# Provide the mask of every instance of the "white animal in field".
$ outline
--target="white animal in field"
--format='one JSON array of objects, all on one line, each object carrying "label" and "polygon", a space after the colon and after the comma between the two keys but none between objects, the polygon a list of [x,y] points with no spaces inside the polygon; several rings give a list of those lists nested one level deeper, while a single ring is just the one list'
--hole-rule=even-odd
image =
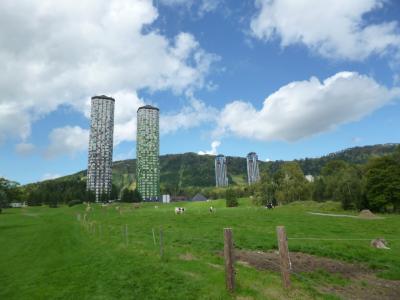
[{"label": "white animal in field", "polygon": [[181,207],[175,207],[175,214],[182,214],[185,210],[185,208]]},{"label": "white animal in field", "polygon": [[215,210],[216,209],[212,207],[214,206],[210,206],[209,211],[211,213],[213,213]]}]

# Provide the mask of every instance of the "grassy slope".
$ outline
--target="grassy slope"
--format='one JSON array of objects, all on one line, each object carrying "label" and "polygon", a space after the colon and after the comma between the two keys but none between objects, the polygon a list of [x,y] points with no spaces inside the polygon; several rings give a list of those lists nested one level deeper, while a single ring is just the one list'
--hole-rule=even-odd
[{"label": "grassy slope", "polygon": [[[136,210],[124,204],[122,216],[113,208],[95,207],[89,218],[94,224],[95,232],[88,230],[77,221],[76,215],[84,212],[83,206],[50,209],[44,207],[7,210],[0,218],[0,299],[231,299],[224,289],[223,260],[216,254],[223,248],[222,227],[233,227],[236,248],[267,250],[276,247],[275,225],[286,225],[288,237],[356,238],[367,238],[384,237],[390,241],[391,250],[378,250],[370,248],[369,241],[323,241],[289,240],[290,251],[295,250],[352,261],[359,261],[383,270],[379,275],[394,279],[400,279],[400,241],[396,240],[400,235],[400,216],[392,216],[379,220],[368,220],[307,215],[308,210],[319,211],[336,210],[336,205],[296,204],[271,210],[249,206],[245,199],[238,208],[223,208],[223,201],[215,201],[211,204],[218,208],[215,214],[208,213],[209,203],[185,203],[179,204],[188,208],[186,214],[177,216],[173,212],[174,204],[161,206],[157,210],[150,203]],[[304,282],[295,280],[295,288],[289,296],[282,291],[279,274],[238,266],[237,278],[238,286],[237,295],[254,297],[258,299],[312,298],[321,296]],[[160,262],[158,248],[153,245],[152,228],[164,228],[165,252],[164,260]],[[128,224],[129,240],[128,246],[121,234],[124,224]],[[191,260],[183,260],[180,255],[189,253],[195,258]]]}]

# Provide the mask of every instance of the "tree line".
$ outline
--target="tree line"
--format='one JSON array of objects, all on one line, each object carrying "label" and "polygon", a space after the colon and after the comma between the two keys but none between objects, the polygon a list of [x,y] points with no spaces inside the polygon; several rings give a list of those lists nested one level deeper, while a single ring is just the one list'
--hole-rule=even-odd
[{"label": "tree line", "polygon": [[[184,195],[188,200],[199,192],[210,199],[220,199],[229,197],[233,194],[237,197],[252,197],[254,203],[259,205],[274,204],[285,204],[295,201],[314,200],[320,202],[330,200],[339,201],[344,209],[356,209],[360,210],[366,208],[379,212],[400,212],[400,146],[394,153],[379,157],[370,158],[366,163],[360,164],[351,163],[340,160],[330,160],[322,168],[319,175],[314,176],[314,181],[308,181],[298,161],[280,163],[279,168],[269,169],[263,169],[260,182],[252,185],[234,185],[227,188],[203,187],[188,187],[171,190],[167,187],[162,187],[161,194]],[[59,204],[77,203],[96,200],[93,192],[86,190],[86,181],[79,177],[74,177],[67,180],[51,180],[25,186],[21,186],[15,182],[0,178],[0,208],[5,207],[11,202],[25,202],[29,205],[40,205],[44,204],[55,207]],[[143,199],[138,191],[125,188],[121,192],[114,184],[111,193],[100,195],[100,202],[118,199],[123,202],[139,202]]]},{"label": "tree line", "polygon": [[254,185],[253,196],[254,201],[258,204],[264,205],[268,203],[281,204],[289,203],[295,201],[312,200],[320,202],[330,200],[341,202],[343,209],[368,209],[378,212],[400,212],[400,146],[393,154],[371,158],[364,164],[353,164],[340,160],[333,160],[328,162],[322,169],[320,175],[314,177],[313,182],[306,179],[302,170],[297,162],[291,162],[282,164],[278,171],[271,175],[265,172],[262,175],[261,181]]}]

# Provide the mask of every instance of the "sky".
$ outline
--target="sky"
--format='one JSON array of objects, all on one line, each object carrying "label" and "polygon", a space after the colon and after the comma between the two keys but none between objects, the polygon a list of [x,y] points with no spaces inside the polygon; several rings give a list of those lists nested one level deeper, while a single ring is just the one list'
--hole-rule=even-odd
[{"label": "sky", "polygon": [[148,103],[160,107],[160,153],[165,154],[190,152],[242,156],[255,151],[261,160],[289,160],[297,158],[316,157],[351,147],[387,143],[399,143],[400,137],[400,2],[393,0],[215,0],[57,0],[1,0],[0,9],[0,175],[23,184],[67,175],[87,168],[90,104],[90,97],[104,94],[115,98],[114,160],[135,159],[136,121],[137,108]]}]

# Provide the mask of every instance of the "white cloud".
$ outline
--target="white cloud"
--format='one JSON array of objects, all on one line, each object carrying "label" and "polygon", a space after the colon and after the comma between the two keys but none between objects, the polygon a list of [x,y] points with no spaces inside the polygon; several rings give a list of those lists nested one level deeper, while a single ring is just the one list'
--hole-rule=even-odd
[{"label": "white cloud", "polygon": [[196,6],[196,8],[200,17],[207,13],[213,12],[222,4],[223,0],[160,0],[160,1],[163,5],[172,6],[179,6],[189,8]]},{"label": "white cloud", "polygon": [[115,106],[115,112],[114,135],[114,144],[117,145],[123,141],[132,141],[136,140],[137,120],[137,109],[141,106],[145,105],[144,101],[138,97],[136,93],[120,92],[112,95],[116,99]]},{"label": "white cloud", "polygon": [[48,180],[50,180],[58,178],[62,176],[63,176],[63,175],[51,173],[46,173],[42,176],[41,181]]},{"label": "white cloud", "polygon": [[88,146],[89,134],[89,130],[83,129],[78,126],[70,127],[72,126],[64,126],[66,127],[57,128],[53,129],[49,135],[50,144],[45,154],[46,158],[52,158],[59,155],[67,154],[73,157],[77,153],[81,151],[87,150]]},{"label": "white cloud", "polygon": [[[31,120],[35,117],[28,114],[30,112],[24,111],[24,107],[18,107],[18,103],[1,103],[0,99],[0,144],[10,136],[12,137],[16,137],[23,140],[27,138],[30,134],[31,130]],[[18,119],[18,122],[14,121]]]},{"label": "white cloud", "polygon": [[211,150],[205,151],[199,151],[198,154],[201,155],[217,155],[218,151],[218,147],[222,144],[221,143],[220,141],[213,141],[211,144]]},{"label": "white cloud", "polygon": [[[40,1],[27,0],[23,1],[3,0],[0,4],[0,67],[2,71],[0,75],[0,141],[13,136],[25,140],[30,134],[32,122],[55,110],[60,105],[71,105],[82,112],[86,109],[85,104],[90,97],[97,94],[109,94],[128,93],[133,94],[142,89],[153,91],[170,90],[177,94],[189,92],[207,85],[205,78],[217,57],[204,51],[194,37],[190,33],[181,32],[171,40],[149,26],[158,18],[158,13],[150,0],[80,0],[79,2],[66,0],[52,1],[48,0]],[[115,122],[119,122],[117,113]],[[19,122],[13,122],[18,118]]]},{"label": "white cloud", "polygon": [[32,154],[35,150],[36,149],[35,145],[34,145],[30,143],[20,143],[15,146],[15,150],[19,155],[26,156]]},{"label": "white cloud", "polygon": [[350,72],[340,72],[322,82],[314,77],[307,81],[294,82],[282,87],[277,91],[266,98],[262,108],[258,110],[250,103],[239,101],[235,101],[225,106],[219,117],[218,128],[214,134],[218,135],[229,133],[242,137],[260,140],[277,140],[294,141],[333,129],[341,124],[358,120],[386,104],[395,98],[400,96],[400,88],[389,89],[379,84],[370,77]]},{"label": "white cloud", "polygon": [[180,129],[187,129],[192,128],[198,126],[203,123],[211,122],[215,122],[218,112],[214,107],[208,106],[203,102],[199,100],[195,99],[191,99],[190,103],[182,108],[179,112],[175,113],[166,114],[162,114],[160,118],[160,126],[161,134],[166,134],[175,132]]},{"label": "white cloud", "polygon": [[355,60],[362,60],[372,54],[383,54],[393,48],[398,54],[400,50],[400,40],[399,27],[397,21],[368,24],[364,16],[381,8],[387,0],[340,1],[334,0],[278,0],[255,0],[259,13],[251,20],[251,28],[253,35],[260,39],[269,40],[279,37],[283,47],[295,44],[303,44],[325,57]]}]

